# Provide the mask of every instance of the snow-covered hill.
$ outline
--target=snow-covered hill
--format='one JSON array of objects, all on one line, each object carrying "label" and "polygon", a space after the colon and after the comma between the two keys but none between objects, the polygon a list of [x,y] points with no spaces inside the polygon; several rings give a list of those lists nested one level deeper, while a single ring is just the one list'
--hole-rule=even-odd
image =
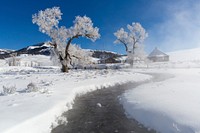
[{"label": "snow-covered hill", "polygon": [[18,55],[25,54],[40,55],[50,55],[50,51],[51,47],[52,46],[48,45],[48,42],[44,43],[39,43],[35,45],[28,46],[19,50],[15,51],[17,54]]},{"label": "snow-covered hill", "polygon": [[50,50],[51,46],[46,43],[39,43],[34,45],[28,46],[27,47],[17,50],[8,50],[10,51],[6,50],[7,51],[3,50],[2,49],[2,53],[0,49],[0,59],[3,59],[11,57],[14,55],[18,55],[17,56],[24,54],[39,55],[50,55]]},{"label": "snow-covered hill", "polygon": [[197,48],[193,49],[189,49],[183,50],[172,52],[167,53],[170,57],[170,61],[173,62],[178,62],[176,61],[184,62],[191,61],[189,62],[194,61],[200,61],[200,48]]}]

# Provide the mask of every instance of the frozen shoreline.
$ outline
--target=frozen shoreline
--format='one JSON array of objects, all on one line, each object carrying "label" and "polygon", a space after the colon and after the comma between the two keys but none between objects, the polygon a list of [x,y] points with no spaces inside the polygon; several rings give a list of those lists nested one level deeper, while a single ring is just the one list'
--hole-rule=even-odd
[{"label": "frozen shoreline", "polygon": [[[72,71],[67,74],[52,72],[52,70],[44,69],[46,70],[39,70],[35,68],[21,67],[10,67],[8,68],[1,68],[0,73],[0,88],[4,85],[11,83],[16,85],[18,91],[14,94],[6,96],[0,96],[0,104],[1,102],[0,112],[2,112],[0,115],[0,132],[7,133],[17,133],[15,132],[25,133],[29,130],[29,133],[39,133],[50,132],[52,123],[56,121],[61,114],[71,108],[72,103],[74,99],[77,94],[82,94],[104,87],[113,86],[116,84],[122,84],[126,83],[130,81],[137,82],[151,79],[151,76],[142,74],[136,73],[132,70],[100,70]],[[43,94],[38,92],[24,93],[20,93],[30,82],[34,82],[42,86],[39,86],[48,89],[48,92]],[[48,82],[52,82],[52,84],[48,86],[43,86],[45,85],[40,83],[46,83]],[[30,74],[23,74],[28,73]],[[68,106],[65,105],[68,104]]]},{"label": "frozen shoreline", "polygon": [[174,70],[173,69],[169,70],[162,71],[166,73],[173,74],[175,77],[169,79],[164,81],[158,82],[154,82],[142,85],[132,90],[126,92],[122,97],[122,102],[125,109],[128,115],[133,118],[137,120],[144,125],[159,132],[166,133],[178,133],[182,132],[193,133],[200,133],[200,127],[199,125],[200,121],[200,112],[199,114],[200,106],[199,107],[200,100],[199,95],[200,69],[178,69]]},{"label": "frozen shoreline", "polygon": [[125,111],[121,103],[120,102],[120,97],[124,92],[126,90],[137,87],[137,86],[150,82],[150,80],[146,81],[138,82],[130,82],[122,84],[117,84],[113,86],[102,88],[76,97],[72,109],[68,110],[68,111],[63,113],[62,116],[63,119],[67,119],[68,123],[61,123],[50,132],[53,133],[79,133],[77,132],[86,133],[95,133],[99,132],[106,133],[112,133],[116,132],[123,133],[129,133],[133,132],[142,133],[154,133],[156,132],[147,128],[146,128],[135,120],[127,118]]}]

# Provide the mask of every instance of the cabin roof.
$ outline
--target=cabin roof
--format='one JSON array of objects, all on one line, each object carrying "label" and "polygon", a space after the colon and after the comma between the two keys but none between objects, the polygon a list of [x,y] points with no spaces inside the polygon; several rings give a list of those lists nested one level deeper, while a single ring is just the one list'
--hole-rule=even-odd
[{"label": "cabin roof", "polygon": [[161,51],[157,48],[155,48],[149,55],[148,57],[157,57],[168,56],[168,55]]}]

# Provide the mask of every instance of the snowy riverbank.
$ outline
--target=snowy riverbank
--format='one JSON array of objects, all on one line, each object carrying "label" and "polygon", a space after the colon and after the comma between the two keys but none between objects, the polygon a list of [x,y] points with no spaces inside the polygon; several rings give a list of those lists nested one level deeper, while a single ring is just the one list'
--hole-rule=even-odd
[{"label": "snowy riverbank", "polygon": [[[49,132],[51,127],[52,123],[56,121],[58,116],[61,116],[62,112],[66,111],[70,108],[74,98],[78,94],[98,89],[98,88],[112,86],[116,84],[120,84],[132,81],[136,82],[150,79],[152,77],[147,75],[136,73],[131,70],[84,70],[86,71],[78,70],[74,70],[66,74],[58,72],[58,68],[49,68],[43,69],[39,68],[19,67],[0,67],[0,91],[3,91],[3,86],[16,86],[16,93],[9,95],[0,95],[0,102],[1,105],[0,110],[0,132],[3,133],[17,133],[15,132],[25,133],[28,131],[30,133],[40,133]],[[37,92],[26,92],[27,85],[32,82],[39,88]]]},{"label": "snowy riverbank", "polygon": [[104,88],[93,91],[76,97],[72,108],[66,112],[62,113],[62,118],[66,118],[67,120],[67,125],[66,123],[62,123],[57,126],[57,127],[53,129],[51,133],[106,133],[157,133],[153,130],[150,130],[142,125],[136,121],[132,119],[127,118],[124,109],[122,105],[119,101],[119,97],[127,90],[131,88],[135,88],[136,86],[152,81],[150,80],[146,81],[140,82],[131,82],[124,84],[120,85],[118,84],[114,86]]},{"label": "snowy riverbank", "polygon": [[[157,69],[156,72],[172,74],[174,75],[174,78],[171,78],[164,81],[158,82],[152,82],[138,87],[132,90],[128,91],[122,96],[124,107],[129,115],[129,116],[134,118],[143,124],[147,127],[151,128],[163,133],[200,133],[200,96],[199,98],[200,90],[200,69],[192,69]],[[147,72],[155,72],[155,70],[149,71]]]}]

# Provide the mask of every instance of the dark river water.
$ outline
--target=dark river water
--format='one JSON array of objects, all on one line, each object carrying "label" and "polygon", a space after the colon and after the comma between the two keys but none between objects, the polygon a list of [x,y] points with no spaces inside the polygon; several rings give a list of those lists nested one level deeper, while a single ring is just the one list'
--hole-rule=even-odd
[{"label": "dark river water", "polygon": [[72,108],[66,112],[63,113],[63,116],[67,118],[68,123],[65,125],[66,124],[61,124],[56,127],[52,129],[52,133],[155,133],[155,131],[146,128],[135,120],[127,118],[125,111],[123,107],[120,103],[119,97],[123,94],[126,90],[135,88],[139,85],[150,82],[158,82],[166,79],[172,77],[172,75],[160,74],[150,74],[154,77],[152,80],[143,82],[135,83],[136,82],[131,82],[121,85],[116,85],[112,87],[104,88],[79,96],[76,97]]}]

